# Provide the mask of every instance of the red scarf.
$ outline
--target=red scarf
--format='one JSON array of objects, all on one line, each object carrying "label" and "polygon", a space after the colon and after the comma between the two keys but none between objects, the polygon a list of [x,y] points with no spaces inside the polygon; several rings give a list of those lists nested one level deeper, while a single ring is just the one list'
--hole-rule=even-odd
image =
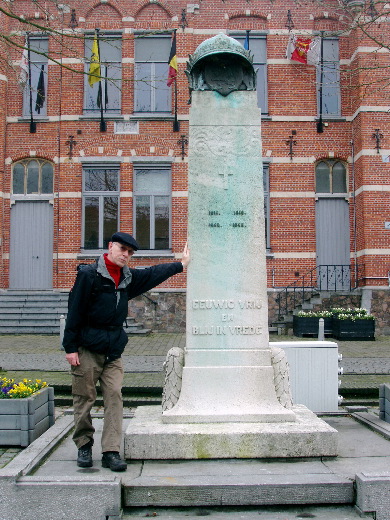
[{"label": "red scarf", "polygon": [[117,288],[119,284],[121,275],[121,267],[120,267],[112,262],[108,259],[107,252],[105,255],[104,253],[104,258],[107,269],[110,275],[113,279]]}]

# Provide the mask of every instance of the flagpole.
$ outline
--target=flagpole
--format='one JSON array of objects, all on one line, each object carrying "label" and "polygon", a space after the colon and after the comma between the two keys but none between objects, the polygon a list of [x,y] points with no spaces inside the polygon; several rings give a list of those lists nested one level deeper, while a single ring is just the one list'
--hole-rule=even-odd
[{"label": "flagpole", "polygon": [[249,44],[250,30],[246,30],[246,37],[244,43],[244,48],[247,50],[249,50]]},{"label": "flagpole", "polygon": [[319,119],[317,123],[317,133],[323,133],[324,129],[323,121],[322,117],[323,107],[323,36],[324,32],[322,31],[321,30],[320,37],[320,74],[319,97]]},{"label": "flagpole", "polygon": [[[100,104],[100,131],[102,132],[106,132],[107,128],[105,120],[104,121],[103,102],[102,90],[101,75],[100,77],[99,82],[100,97],[101,101]],[[96,28],[97,42],[99,58],[100,71],[102,71],[101,60],[100,48],[99,37],[99,33],[100,29]]]},{"label": "flagpole", "polygon": [[177,118],[177,78],[175,78],[174,83],[175,86],[174,93],[175,100],[174,101],[175,106],[174,109],[174,114],[173,131],[175,132],[179,132],[180,130],[180,124]]},{"label": "flagpole", "polygon": [[36,123],[33,118],[33,113],[32,92],[31,71],[31,63],[30,46],[29,39],[27,39],[28,43],[28,74],[29,92],[29,96],[30,118],[30,133],[36,133]]}]

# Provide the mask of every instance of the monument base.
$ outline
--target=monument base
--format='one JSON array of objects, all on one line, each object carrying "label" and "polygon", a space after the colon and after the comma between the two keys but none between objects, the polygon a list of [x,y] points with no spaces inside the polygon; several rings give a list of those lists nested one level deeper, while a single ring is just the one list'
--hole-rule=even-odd
[{"label": "monument base", "polygon": [[160,406],[150,406],[138,407],[125,433],[124,446],[125,458],[136,460],[151,459],[166,460],[173,459],[280,458],[315,457],[325,456],[332,457],[337,456],[337,446],[338,432],[302,405],[292,407],[296,417],[296,422],[268,423],[232,423],[180,424],[174,423],[166,424],[162,422],[162,411]]}]

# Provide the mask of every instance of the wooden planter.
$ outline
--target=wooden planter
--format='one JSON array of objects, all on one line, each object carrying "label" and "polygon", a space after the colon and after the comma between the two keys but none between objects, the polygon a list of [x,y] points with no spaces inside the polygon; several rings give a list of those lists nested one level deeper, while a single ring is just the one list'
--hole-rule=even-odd
[{"label": "wooden planter", "polygon": [[[316,317],[309,317],[299,316],[293,315],[293,334],[298,337],[309,336],[318,336],[319,328],[319,322],[320,318]],[[332,335],[332,316],[324,318],[324,335]]]},{"label": "wooden planter", "polygon": [[27,398],[15,399],[0,399],[0,445],[17,446],[26,447],[54,424],[54,389],[51,387],[45,387],[35,394]]},{"label": "wooden planter", "polygon": [[337,318],[333,318],[333,336],[337,339],[346,339],[375,340],[375,320],[360,319],[354,320],[342,320]]}]

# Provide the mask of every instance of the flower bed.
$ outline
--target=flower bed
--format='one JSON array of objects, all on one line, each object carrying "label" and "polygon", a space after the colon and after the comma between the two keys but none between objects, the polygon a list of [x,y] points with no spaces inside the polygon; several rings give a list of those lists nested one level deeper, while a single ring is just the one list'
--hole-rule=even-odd
[{"label": "flower bed", "polygon": [[54,424],[54,388],[45,386],[40,382],[24,381],[15,385],[14,381],[3,378],[0,381],[1,398],[0,399],[0,445],[15,446],[27,446],[51,426]]},{"label": "flower bed", "polygon": [[332,335],[332,314],[328,311],[313,312],[311,311],[307,312],[301,311],[298,314],[293,316],[293,331],[294,335],[299,337],[308,336],[318,336],[319,330],[319,321],[322,317],[324,320],[324,335]]},{"label": "flower bed", "polygon": [[375,318],[364,309],[360,308],[351,309],[334,308],[329,311],[320,311],[316,312],[312,311],[305,312],[301,310],[298,314],[293,316],[293,332],[295,336],[317,336],[319,328],[319,319],[324,318],[324,334],[332,336],[337,339],[350,339],[375,340]]}]

